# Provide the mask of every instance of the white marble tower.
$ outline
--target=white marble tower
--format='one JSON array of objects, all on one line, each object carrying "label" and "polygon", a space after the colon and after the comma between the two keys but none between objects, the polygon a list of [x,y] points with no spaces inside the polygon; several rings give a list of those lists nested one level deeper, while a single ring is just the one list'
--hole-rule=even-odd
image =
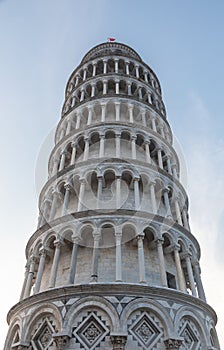
[{"label": "white marble tower", "polygon": [[24,282],[20,300],[8,313],[9,328],[4,350],[78,350],[111,350],[170,349],[193,350],[220,349],[215,329],[216,315],[213,309],[207,304],[200,275],[200,246],[189,228],[187,195],[179,180],[179,161],[172,144],[172,132],[166,118],[166,112],[158,79],[152,70],[133,49],[123,44],[114,42],[100,44],[89,51],[71,75],[67,83],[62,115],[55,134],[55,145],[49,157],[49,177],[40,194],[39,201],[40,214],[37,229],[29,239],[26,249],[27,262]]}]

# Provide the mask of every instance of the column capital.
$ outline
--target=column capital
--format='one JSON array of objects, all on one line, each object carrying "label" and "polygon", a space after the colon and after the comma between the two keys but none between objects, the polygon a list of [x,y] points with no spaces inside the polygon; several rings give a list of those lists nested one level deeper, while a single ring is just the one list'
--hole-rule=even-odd
[{"label": "column capital", "polygon": [[167,187],[166,187],[162,189],[162,193],[169,193],[170,191],[171,190]]},{"label": "column capital", "polygon": [[139,182],[140,178],[139,176],[135,176],[133,179],[134,182]]},{"label": "column capital", "polygon": [[66,155],[64,156],[68,155],[68,152],[65,150],[63,150],[61,153],[61,155]]},{"label": "column capital", "polygon": [[64,244],[62,239],[58,238],[60,239],[55,239],[54,243],[53,241],[55,247],[58,248],[59,248]]},{"label": "column capital", "polygon": [[67,191],[72,191],[73,189],[72,185],[70,184],[72,183],[66,183],[65,182],[64,187],[66,190]]},{"label": "column capital", "polygon": [[182,345],[183,339],[181,338],[168,338],[170,339],[165,339],[164,342],[165,346],[167,350],[178,349],[180,349],[181,343]]},{"label": "column capital", "polygon": [[151,141],[151,139],[150,138],[146,138],[144,141],[144,143],[150,145]]},{"label": "column capital", "polygon": [[160,237],[155,240],[155,241],[157,244],[158,245],[163,245],[164,241],[164,238]]},{"label": "column capital", "polygon": [[101,140],[102,139],[105,139],[105,132],[100,132],[99,136]]},{"label": "column capital", "polygon": [[139,233],[136,235],[137,240],[143,240],[145,236],[145,233],[143,232]]},{"label": "column capital", "polygon": [[[129,109],[133,110],[134,106],[134,105],[129,103],[128,105],[128,109]],[[131,83],[130,84],[131,86]]]},{"label": "column capital", "polygon": [[79,180],[80,184],[86,184],[86,179],[84,178],[80,178]]},{"label": "column capital", "polygon": [[173,244],[173,249],[174,251],[178,251],[179,253],[180,249],[180,244],[176,243]]},{"label": "column capital", "polygon": [[135,134],[131,134],[131,140],[134,141],[138,138],[137,137]]},{"label": "column capital", "polygon": [[70,338],[67,334],[59,333],[54,333],[52,336],[55,344],[56,344],[58,350],[64,350],[66,346],[67,345]]},{"label": "column capital", "polygon": [[111,340],[111,341],[113,345],[113,350],[124,350],[125,348],[126,343],[127,339],[127,335],[112,335],[110,336]]},{"label": "column capital", "polygon": [[46,257],[48,252],[47,248],[43,247],[41,247],[39,251],[39,255],[42,256]]},{"label": "column capital", "polygon": [[92,233],[93,235],[94,241],[99,241],[101,237],[101,233],[99,228],[95,229],[94,229]]},{"label": "column capital", "polygon": [[77,141],[73,141],[71,144],[72,149],[73,148],[77,147]]},{"label": "column capital", "polygon": [[60,198],[61,197],[61,193],[56,189],[55,188],[52,192],[52,195],[57,198]]},{"label": "column capital", "polygon": [[180,254],[181,259],[184,259],[189,258],[190,259],[192,255],[188,250],[183,252]]},{"label": "column capital", "polygon": [[81,240],[80,236],[73,236],[73,234],[71,238],[73,243],[79,244],[79,243]]}]

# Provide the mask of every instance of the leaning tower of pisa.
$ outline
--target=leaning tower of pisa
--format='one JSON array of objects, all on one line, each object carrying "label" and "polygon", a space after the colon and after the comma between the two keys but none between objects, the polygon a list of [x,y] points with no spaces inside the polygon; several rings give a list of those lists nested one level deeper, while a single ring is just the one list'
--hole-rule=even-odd
[{"label": "leaning tower of pisa", "polygon": [[91,350],[140,350],[153,349],[209,350],[220,349],[215,329],[216,315],[213,309],[207,304],[200,275],[200,246],[189,228],[187,195],[179,179],[179,160],[173,146],[171,129],[167,120],[159,80],[150,67],[144,63],[136,51],[122,43],[103,43],[91,49],[83,58],[80,64],[72,73],[67,83],[62,114],[55,133],[55,145],[50,155],[48,167],[49,177],[39,196],[39,216],[37,229],[31,236],[26,247],[27,263],[20,301],[12,307],[8,314],[9,329],[4,350],[74,350],[78,349]]}]

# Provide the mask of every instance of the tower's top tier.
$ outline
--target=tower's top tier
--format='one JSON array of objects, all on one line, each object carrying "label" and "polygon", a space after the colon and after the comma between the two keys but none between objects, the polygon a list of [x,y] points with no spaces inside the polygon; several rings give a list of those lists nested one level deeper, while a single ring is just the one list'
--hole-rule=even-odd
[{"label": "tower's top tier", "polygon": [[147,64],[143,62],[137,52],[128,46],[120,43],[108,42],[96,46],[89,51],[83,58],[78,67],[76,67],[69,78],[65,92],[65,100],[62,111],[62,119],[77,107],[93,100],[95,101],[104,98],[119,98],[128,101],[132,100],[142,105],[143,108],[147,107],[159,114],[164,119],[166,119],[166,114],[165,107],[163,102],[160,84],[156,75],[153,71]]},{"label": "tower's top tier", "polygon": [[128,46],[120,43],[114,42],[110,42],[106,43],[103,43],[92,48],[83,58],[81,62],[82,64],[88,62],[89,60],[104,56],[113,55],[125,56],[129,56],[131,58],[136,59],[142,62],[142,60],[140,56],[139,56],[137,52]]}]

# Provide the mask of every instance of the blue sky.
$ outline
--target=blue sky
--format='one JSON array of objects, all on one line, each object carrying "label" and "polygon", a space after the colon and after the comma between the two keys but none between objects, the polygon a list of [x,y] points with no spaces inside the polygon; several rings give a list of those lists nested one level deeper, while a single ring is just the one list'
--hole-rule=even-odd
[{"label": "blue sky", "polygon": [[1,177],[1,234],[2,242],[0,258],[1,278],[4,282],[1,289],[0,336],[0,347],[3,343],[7,329],[5,320],[8,309],[18,301],[24,273],[25,259],[24,251],[27,239],[36,228],[38,193],[46,178],[47,161],[53,130],[59,120],[63,101],[65,85],[71,72],[79,63],[83,55],[92,47],[107,40],[108,35],[133,47],[158,75],[161,83],[169,121],[178,143],[184,151],[183,163],[186,163],[187,175],[183,177],[190,199],[190,214],[192,231],[200,242],[202,251],[201,267],[203,280],[208,301],[216,310],[219,318],[218,329],[221,345],[224,345],[224,338],[221,331],[224,320],[223,272],[224,264],[224,236],[222,229],[224,222],[223,195],[224,191],[224,157],[223,114],[224,48],[223,44],[224,24],[223,18],[224,4],[221,0],[212,1],[194,0],[182,1],[150,0],[128,1],[90,0],[86,1],[72,0],[1,0],[0,5],[0,110],[1,122],[0,135]]}]

